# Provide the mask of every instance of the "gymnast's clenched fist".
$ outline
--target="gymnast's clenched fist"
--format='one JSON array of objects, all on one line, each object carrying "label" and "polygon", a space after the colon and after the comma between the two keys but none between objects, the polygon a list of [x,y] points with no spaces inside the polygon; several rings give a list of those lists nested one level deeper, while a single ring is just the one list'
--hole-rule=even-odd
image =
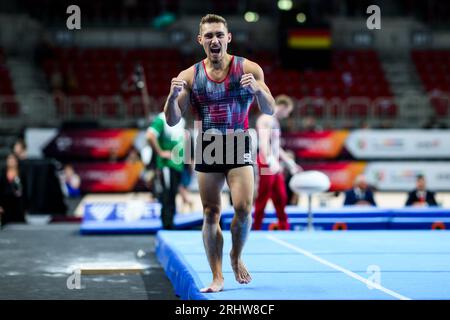
[{"label": "gymnast's clenched fist", "polygon": [[184,80],[180,78],[173,78],[172,77],[170,90],[169,97],[173,99],[177,98],[182,91],[187,85],[187,82]]},{"label": "gymnast's clenched fist", "polygon": [[261,89],[253,74],[251,73],[247,73],[242,75],[240,83],[242,87],[247,89],[250,93],[255,94],[259,91],[261,90]]}]

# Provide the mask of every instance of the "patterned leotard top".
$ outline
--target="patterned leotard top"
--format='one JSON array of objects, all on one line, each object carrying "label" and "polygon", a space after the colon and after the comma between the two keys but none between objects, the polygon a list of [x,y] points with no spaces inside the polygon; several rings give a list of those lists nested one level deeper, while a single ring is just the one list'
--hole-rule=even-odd
[{"label": "patterned leotard top", "polygon": [[210,78],[207,73],[204,61],[199,62],[194,66],[195,70],[195,74],[190,96],[191,104],[202,123],[202,132],[211,129],[215,129],[225,134],[232,130],[247,130],[248,126],[248,115],[249,109],[254,99],[254,95],[250,93],[247,89],[241,87],[240,82],[241,78],[244,73],[243,68],[244,57],[233,56],[231,60],[229,71],[224,80],[220,81],[215,81]]}]

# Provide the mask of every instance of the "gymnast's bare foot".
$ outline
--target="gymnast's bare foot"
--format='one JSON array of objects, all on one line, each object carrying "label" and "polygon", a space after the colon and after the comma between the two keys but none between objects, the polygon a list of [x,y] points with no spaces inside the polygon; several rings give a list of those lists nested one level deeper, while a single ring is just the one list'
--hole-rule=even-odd
[{"label": "gymnast's bare foot", "polygon": [[232,252],[230,253],[231,265],[235,275],[236,281],[241,284],[248,284],[252,279],[250,274],[243,263],[240,257],[235,257]]},{"label": "gymnast's bare foot", "polygon": [[224,286],[224,278],[222,277],[220,278],[214,278],[211,284],[207,287],[201,289],[200,292],[209,293],[219,292],[223,290]]}]

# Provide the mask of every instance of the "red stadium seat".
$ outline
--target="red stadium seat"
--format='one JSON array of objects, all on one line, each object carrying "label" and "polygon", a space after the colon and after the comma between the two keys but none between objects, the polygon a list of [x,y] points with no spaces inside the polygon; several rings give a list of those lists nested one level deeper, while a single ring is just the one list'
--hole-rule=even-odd
[{"label": "red stadium seat", "polygon": [[348,117],[355,117],[364,118],[368,116],[371,102],[369,97],[365,97],[361,96],[362,97],[354,97],[348,98],[346,102],[346,106],[344,115]]},{"label": "red stadium seat", "polygon": [[97,102],[98,108],[101,116],[104,116],[114,118],[122,115],[121,108],[120,109],[121,103],[121,101],[119,96],[115,95],[102,95],[98,97]]},{"label": "red stadium seat", "polygon": [[126,114],[130,117],[143,117],[146,115],[147,109],[148,107],[145,106],[141,95],[137,94],[133,94],[125,98],[126,112]]},{"label": "red stadium seat", "polygon": [[430,101],[436,115],[436,116],[443,117],[447,116],[449,114],[450,102],[450,92],[440,92],[439,94],[433,95],[430,97]]},{"label": "red stadium seat", "polygon": [[383,118],[394,118],[397,116],[398,108],[396,104],[394,103],[392,99],[381,98],[377,98],[373,103],[374,114],[378,117]]},{"label": "red stadium seat", "polygon": [[76,97],[69,97],[68,100],[68,106],[71,113],[77,117],[93,117],[97,116],[96,104],[95,100],[87,96],[78,96]]},{"label": "red stadium seat", "polygon": [[10,96],[8,97],[2,97],[2,99],[0,99],[0,114],[5,116],[12,117],[19,115],[19,106],[14,97]]},{"label": "red stadium seat", "polygon": [[[73,114],[81,116],[97,111],[108,117],[120,117],[123,113],[120,108],[124,107],[125,114],[132,117],[142,117],[146,112],[138,93],[133,92],[132,79],[137,62],[143,64],[149,95],[155,100],[167,96],[171,78],[177,75],[183,67],[193,64],[193,57],[187,58],[176,49],[149,49],[143,48],[127,50],[115,48],[95,48],[91,49],[57,48],[55,52],[55,59],[45,62],[43,67],[48,78],[55,71],[62,72],[65,78],[72,69],[77,83],[66,94],[72,96],[87,96],[97,103],[102,96],[110,97],[119,94],[123,94],[123,99],[106,106],[86,106],[83,102],[71,103],[68,108]],[[342,107],[342,103],[334,105],[327,102],[335,98],[345,100],[353,96],[361,96],[373,100],[381,96],[392,96],[389,86],[384,76],[377,54],[374,50],[336,50],[332,56],[332,69],[327,71],[311,71],[303,72],[282,69],[275,53],[269,52],[258,52],[252,58],[264,68],[266,81],[273,95],[286,94],[298,98],[306,97],[315,98],[304,104],[300,111],[304,114],[309,114],[321,117],[327,114],[345,117],[349,114],[365,118],[369,113],[369,108],[361,106]],[[149,108],[159,112],[161,108],[153,103]],[[66,113],[64,108],[58,106],[57,113],[62,115]],[[350,77],[350,83],[346,82],[343,72],[347,72],[346,77]],[[421,54],[415,54],[417,60],[423,61]],[[130,93],[121,93],[127,85]],[[376,116],[384,114],[375,112]]]},{"label": "red stadium seat", "polygon": [[450,92],[450,78],[449,74],[450,70],[450,50],[413,50],[411,53],[411,57],[415,64],[425,89],[430,95],[430,103],[436,116],[444,117],[448,115],[450,106],[448,92]]},{"label": "red stadium seat", "polygon": [[300,101],[299,106],[300,111],[300,115],[305,116],[323,117],[325,114],[325,112],[327,104],[327,100],[323,98],[311,97],[306,97]]}]

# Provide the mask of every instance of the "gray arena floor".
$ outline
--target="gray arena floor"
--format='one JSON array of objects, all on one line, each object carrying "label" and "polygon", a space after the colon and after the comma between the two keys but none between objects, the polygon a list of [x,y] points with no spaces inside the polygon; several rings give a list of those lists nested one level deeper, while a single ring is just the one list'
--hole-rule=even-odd
[{"label": "gray arena floor", "polygon": [[[163,270],[156,259],[154,252],[154,235],[112,236],[82,236],[78,234],[79,224],[25,225],[7,225],[0,233],[0,299],[62,299],[67,300],[78,299],[82,300],[99,299],[165,300],[178,299],[174,294],[172,287]],[[142,266],[143,272],[137,273],[108,273],[99,269],[96,274],[81,274],[79,282],[68,280],[72,273],[73,268],[80,266],[123,266],[136,264]]]}]

